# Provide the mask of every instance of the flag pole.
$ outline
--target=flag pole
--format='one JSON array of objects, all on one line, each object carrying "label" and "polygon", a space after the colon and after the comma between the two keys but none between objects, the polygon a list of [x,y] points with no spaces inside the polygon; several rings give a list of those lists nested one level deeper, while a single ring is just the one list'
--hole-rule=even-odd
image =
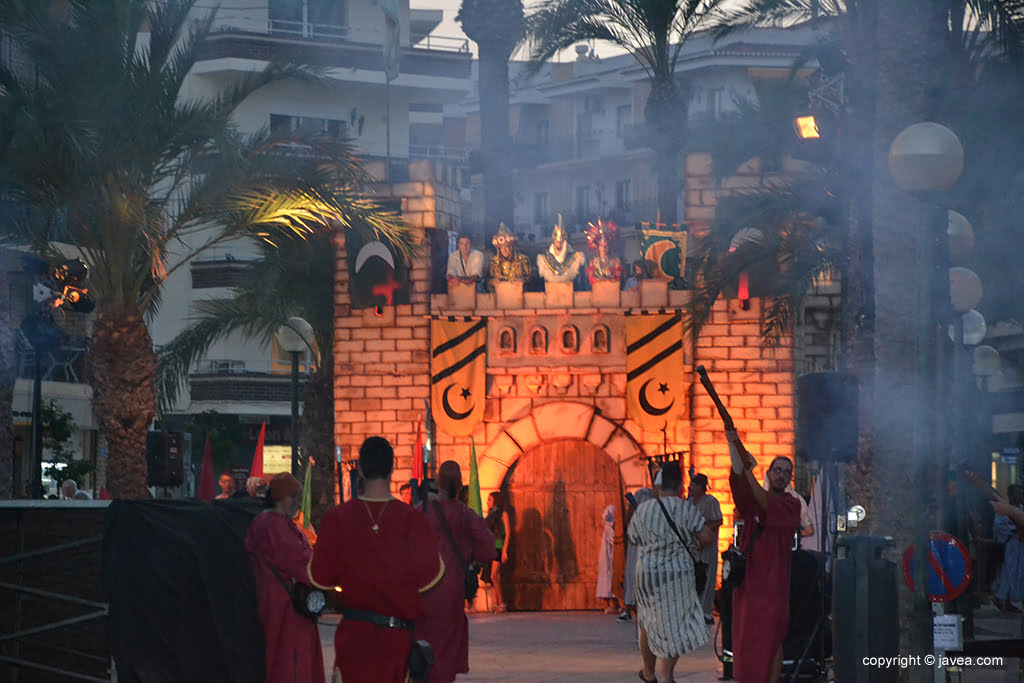
[{"label": "flag pole", "polygon": [[391,158],[391,125],[390,114],[391,104],[390,85],[391,79],[385,70],[386,92],[386,111],[385,115],[386,129],[386,156],[385,177],[386,181],[390,186],[391,182],[390,166]]}]

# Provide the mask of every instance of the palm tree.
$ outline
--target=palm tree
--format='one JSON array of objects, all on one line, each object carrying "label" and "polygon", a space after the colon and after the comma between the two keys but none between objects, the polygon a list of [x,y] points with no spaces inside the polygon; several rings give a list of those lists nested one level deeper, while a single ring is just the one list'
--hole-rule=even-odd
[{"label": "palm tree", "polygon": [[511,141],[509,135],[509,90],[508,63],[513,52],[522,39],[524,30],[524,16],[522,0],[463,0],[457,18],[465,34],[478,45],[479,57],[478,88],[481,122],[481,158],[484,181],[484,213],[485,229],[494,229],[500,222],[513,223],[512,160]]},{"label": "palm tree", "polygon": [[70,1],[64,15],[53,18],[34,3],[4,1],[5,27],[16,46],[34,66],[30,79],[3,69],[1,98],[18,102],[19,122],[6,152],[5,187],[23,203],[39,208],[45,220],[19,224],[17,239],[50,256],[59,242],[75,245],[90,268],[90,288],[98,303],[88,352],[95,414],[108,452],[107,489],[116,497],[146,497],[145,435],[155,414],[157,361],[147,323],[159,308],[164,281],[199,252],[240,235],[310,234],[333,223],[345,227],[359,223],[398,243],[407,243],[395,217],[382,214],[352,184],[329,185],[295,172],[295,162],[267,144],[266,135],[243,139],[230,124],[233,111],[254,90],[283,77],[311,78],[303,68],[276,64],[243,79],[218,96],[202,101],[184,99],[181,90],[213,19],[190,20],[195,0],[123,0],[119,2]]},{"label": "palm tree", "polygon": [[751,295],[769,297],[762,321],[762,346],[776,348],[792,330],[804,300],[811,292],[815,284],[839,271],[843,264],[842,242],[835,222],[823,210],[823,202],[812,199],[813,194],[806,191],[808,187],[821,187],[821,179],[812,176],[791,180],[776,180],[771,187],[729,195],[718,201],[715,218],[705,234],[698,236],[695,249],[696,279],[700,284],[694,290],[686,317],[686,326],[690,335],[697,335],[709,318],[715,301],[722,295],[732,294],[741,273],[748,273],[752,279],[752,287],[761,287],[762,291]]},{"label": "palm tree", "polygon": [[197,315],[191,324],[160,350],[158,383],[161,403],[167,410],[173,404],[193,364],[216,342],[234,333],[264,344],[269,344],[277,329],[294,315],[304,318],[313,328],[318,357],[314,372],[307,378],[304,390],[300,438],[303,456],[315,462],[312,481],[313,521],[317,521],[331,502],[333,443],[333,365],[334,275],[336,260],[329,234],[320,233],[308,238],[285,238],[273,243],[259,241],[261,257],[253,263],[245,282],[228,297],[195,302]]},{"label": "palm tree", "polygon": [[687,39],[709,22],[722,0],[546,0],[528,19],[528,34],[532,44],[533,70],[562,51],[580,42],[604,41],[631,52],[646,71],[651,85],[644,112],[649,143],[655,154],[656,162],[658,205],[662,218],[671,224],[677,218],[676,203],[680,188],[680,152],[685,146],[686,124],[688,116],[687,95],[677,78],[675,71],[681,49]]}]

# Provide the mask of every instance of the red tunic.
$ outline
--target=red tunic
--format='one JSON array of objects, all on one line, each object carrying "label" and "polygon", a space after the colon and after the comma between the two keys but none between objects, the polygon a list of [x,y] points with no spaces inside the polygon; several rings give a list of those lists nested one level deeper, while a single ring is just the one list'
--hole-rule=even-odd
[{"label": "red tunic", "polygon": [[731,472],[730,481],[737,517],[745,521],[740,541],[740,549],[746,549],[756,524],[755,517],[760,519],[763,528],[748,558],[744,582],[733,594],[732,632],[734,656],[733,677],[740,683],[765,683],[773,660],[788,631],[790,582],[793,540],[800,523],[801,502],[788,494],[778,495],[768,492],[768,511],[763,513],[757,505],[745,477]]},{"label": "red tunic", "polygon": [[489,568],[492,561],[497,559],[494,536],[487,527],[485,520],[462,503],[454,500],[444,500],[439,503],[462,557],[456,558],[452,545],[440,523],[432,501],[429,505],[427,514],[434,529],[446,569],[444,576],[439,584],[425,594],[426,612],[422,621],[417,623],[416,637],[430,642],[435,653],[435,661],[427,683],[451,683],[459,673],[469,673],[468,645],[468,621],[465,614],[464,568],[466,557]]},{"label": "red tunic", "polygon": [[[342,587],[342,601],[346,606],[413,621],[423,618],[424,602],[421,593],[436,585],[445,569],[440,559],[436,534],[422,513],[395,499],[386,502],[355,499],[328,511],[323,518],[309,570],[312,580],[321,587]],[[406,680],[407,662],[413,639],[409,631],[382,627],[366,622],[342,620],[335,635],[336,666],[344,683],[402,683]],[[379,532],[372,530],[375,523]]]},{"label": "red tunic", "polygon": [[255,578],[259,596],[259,613],[266,637],[266,683],[321,683],[325,682],[323,658],[318,628],[312,621],[299,615],[292,605],[290,595],[267,566],[272,565],[287,584],[293,579],[308,583],[306,567],[313,552],[306,538],[290,519],[269,510],[254,519],[247,532],[246,546],[254,565]]}]

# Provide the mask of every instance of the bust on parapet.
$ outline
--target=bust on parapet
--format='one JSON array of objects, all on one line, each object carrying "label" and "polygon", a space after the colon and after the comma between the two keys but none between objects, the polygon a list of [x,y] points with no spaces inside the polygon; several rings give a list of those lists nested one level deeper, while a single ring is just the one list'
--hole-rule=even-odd
[{"label": "bust on parapet", "polygon": [[585,260],[583,254],[573,250],[568,241],[567,233],[561,224],[561,214],[558,214],[558,222],[554,227],[552,233],[552,240],[549,248],[537,257],[538,272],[545,282],[572,282],[577,276]]},{"label": "bust on parapet", "polygon": [[586,268],[586,272],[591,285],[600,282],[621,282],[623,269],[620,258],[611,255],[612,243],[618,229],[611,221],[602,222],[599,218],[596,223],[589,223],[586,232],[588,249],[596,253]]},{"label": "bust on parapet", "polygon": [[502,222],[497,232],[491,241],[498,253],[490,259],[488,271],[489,285],[493,292],[497,282],[527,282],[532,275],[530,263],[528,257],[515,251],[516,237]]}]

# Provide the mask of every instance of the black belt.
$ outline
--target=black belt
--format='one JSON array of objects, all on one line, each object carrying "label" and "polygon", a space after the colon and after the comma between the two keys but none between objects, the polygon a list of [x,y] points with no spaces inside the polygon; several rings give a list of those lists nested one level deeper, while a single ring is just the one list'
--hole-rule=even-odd
[{"label": "black belt", "polygon": [[412,621],[406,620],[401,618],[380,614],[369,610],[365,610],[347,607],[343,607],[341,611],[343,618],[347,620],[367,622],[386,628],[414,631],[414,625]]}]

